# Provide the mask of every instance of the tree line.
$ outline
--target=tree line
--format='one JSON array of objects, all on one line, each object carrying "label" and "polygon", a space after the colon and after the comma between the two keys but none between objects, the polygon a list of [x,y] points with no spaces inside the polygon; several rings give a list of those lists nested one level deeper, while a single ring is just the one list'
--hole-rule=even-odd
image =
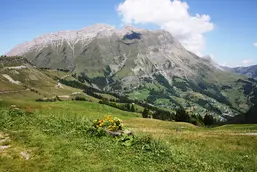
[{"label": "tree line", "polygon": [[[143,118],[148,118],[153,117],[151,118],[170,121],[186,122],[191,123],[195,125],[215,125],[219,124],[219,120],[218,122],[212,115],[207,114],[203,117],[200,115],[193,114],[191,115],[181,106],[177,108],[175,113],[160,108],[143,101],[137,100],[133,100],[124,95],[118,93],[112,92],[104,92],[100,90],[87,86],[78,81],[68,81],[64,79],[59,79],[59,82],[66,85],[76,88],[82,89],[84,90],[83,92],[89,95],[98,99],[100,99],[99,103],[107,105],[124,111],[135,112],[139,110],[135,109],[134,104],[136,104],[143,107],[144,109],[142,113],[141,111]],[[102,96],[96,93],[106,93],[111,95],[117,98],[118,99],[112,99],[108,100],[106,99]]]}]

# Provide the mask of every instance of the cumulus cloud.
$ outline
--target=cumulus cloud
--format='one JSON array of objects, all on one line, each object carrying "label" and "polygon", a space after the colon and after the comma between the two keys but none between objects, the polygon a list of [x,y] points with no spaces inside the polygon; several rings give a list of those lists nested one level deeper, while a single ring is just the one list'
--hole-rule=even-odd
[{"label": "cumulus cloud", "polygon": [[125,0],[124,2],[119,4],[117,10],[125,24],[155,24],[161,27],[160,28],[168,31],[181,42],[184,47],[193,52],[200,55],[205,46],[204,33],[208,32],[214,29],[214,25],[211,21],[210,16],[205,14],[201,15],[200,14],[192,15],[189,12],[189,7],[187,3],[179,0],[172,0],[174,1],[166,0]]},{"label": "cumulus cloud", "polygon": [[252,64],[253,60],[251,59],[245,59],[247,60],[243,60],[242,63],[245,67],[246,66]]},{"label": "cumulus cloud", "polygon": [[257,47],[257,42],[252,44],[255,45],[253,46]]}]

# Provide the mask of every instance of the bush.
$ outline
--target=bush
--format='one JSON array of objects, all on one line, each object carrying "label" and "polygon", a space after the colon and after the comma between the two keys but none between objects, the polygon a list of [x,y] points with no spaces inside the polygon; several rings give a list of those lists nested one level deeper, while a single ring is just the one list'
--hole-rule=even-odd
[{"label": "bush", "polygon": [[101,127],[97,128],[93,126],[89,127],[86,129],[87,134],[91,135],[92,136],[102,137],[103,136],[107,136],[107,132],[102,128]]},{"label": "bush", "polygon": [[79,96],[77,96],[71,100],[78,101],[87,101],[87,99],[83,97]]},{"label": "bush", "polygon": [[127,134],[123,135],[122,136],[118,138],[118,142],[122,144],[120,145],[127,146],[128,147],[133,145],[135,141],[134,138],[134,136],[132,135],[125,135]]},{"label": "bush", "polygon": [[112,118],[111,116],[105,116],[104,119],[100,120],[98,119],[93,122],[93,126],[98,129],[99,128],[101,128],[105,130],[114,131],[123,130],[123,127],[122,120],[119,119],[115,117],[116,118]]},{"label": "bush", "polygon": [[209,114],[205,115],[203,121],[205,125],[214,125],[215,124],[215,120],[212,115],[207,115]]}]

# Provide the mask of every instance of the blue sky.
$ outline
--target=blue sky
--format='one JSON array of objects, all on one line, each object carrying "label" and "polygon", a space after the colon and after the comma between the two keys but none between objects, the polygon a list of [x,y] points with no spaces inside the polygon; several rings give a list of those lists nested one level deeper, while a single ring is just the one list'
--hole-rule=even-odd
[{"label": "blue sky", "polygon": [[[80,29],[84,27],[98,23],[104,23],[114,25],[119,28],[123,23],[125,14],[124,9],[128,9],[131,11],[130,7],[124,5],[123,12],[123,16],[118,15],[117,9],[119,4],[124,2],[124,0],[66,0],[7,0],[1,2],[0,8],[1,12],[0,19],[0,54],[4,54],[18,44],[32,39],[45,33],[63,30],[69,30]],[[205,47],[201,54],[211,54],[216,62],[230,66],[246,65],[257,64],[257,48],[253,45],[257,40],[257,1],[253,0],[247,0],[243,1],[239,0],[185,0],[189,8],[188,13],[193,16],[196,14],[205,14],[210,16],[210,21],[215,27],[203,34],[205,39]],[[161,26],[142,20],[135,25],[151,29],[156,29]],[[138,19],[135,13],[133,20]]]}]

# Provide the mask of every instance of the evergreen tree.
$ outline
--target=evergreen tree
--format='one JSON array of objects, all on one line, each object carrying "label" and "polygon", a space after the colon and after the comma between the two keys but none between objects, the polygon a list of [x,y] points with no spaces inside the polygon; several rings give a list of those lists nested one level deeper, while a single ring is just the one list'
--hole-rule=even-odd
[{"label": "evergreen tree", "polygon": [[143,118],[148,118],[149,113],[149,109],[145,108],[142,114]]},{"label": "evergreen tree", "polygon": [[131,111],[130,104],[126,104],[126,107],[127,111]]},{"label": "evergreen tree", "polygon": [[131,112],[135,112],[135,108],[133,103],[130,109]]},{"label": "evergreen tree", "polygon": [[205,125],[214,125],[215,123],[215,121],[212,115],[209,115],[207,113],[204,117],[203,121]]},{"label": "evergreen tree", "polygon": [[190,117],[188,113],[187,113],[183,107],[179,107],[181,108],[177,109],[176,114],[176,121],[183,122],[190,122]]}]

